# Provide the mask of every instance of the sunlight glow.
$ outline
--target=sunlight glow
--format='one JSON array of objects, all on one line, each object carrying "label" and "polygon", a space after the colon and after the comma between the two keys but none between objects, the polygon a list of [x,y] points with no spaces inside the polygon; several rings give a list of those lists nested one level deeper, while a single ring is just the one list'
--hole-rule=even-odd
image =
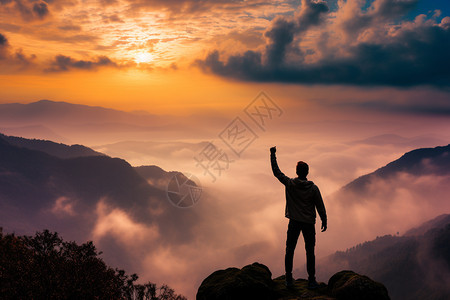
[{"label": "sunlight glow", "polygon": [[147,63],[151,62],[154,58],[153,54],[146,52],[139,52],[141,53],[137,53],[135,59],[136,63]]}]

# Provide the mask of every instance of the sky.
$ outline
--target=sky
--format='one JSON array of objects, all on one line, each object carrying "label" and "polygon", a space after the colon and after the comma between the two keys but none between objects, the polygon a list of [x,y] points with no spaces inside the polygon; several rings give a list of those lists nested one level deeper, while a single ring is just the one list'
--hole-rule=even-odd
[{"label": "sky", "polygon": [[[388,87],[407,89],[422,87],[434,92],[443,92],[446,98],[448,89],[449,5],[446,1],[391,0],[363,1],[229,1],[223,0],[203,1],[185,0],[163,1],[42,1],[2,0],[0,6],[0,68],[2,101],[29,102],[36,99],[47,99],[87,104],[96,104],[126,110],[134,109],[183,114],[207,106],[229,109],[230,99],[243,98],[240,94],[251,89],[264,89],[268,83],[272,94],[293,86],[349,86],[361,88]],[[416,104],[410,109],[448,111],[445,100],[439,99]],[[381,100],[367,105],[380,106],[388,105]]]},{"label": "sky", "polygon": [[[186,214],[193,214],[187,230],[197,238],[189,242],[158,236],[160,228],[134,222],[127,212],[108,207],[100,200],[95,213],[98,220],[91,237],[101,245],[102,238],[109,233],[126,244],[138,237],[139,255],[128,249],[122,250],[144,262],[132,263],[132,270],[156,282],[164,282],[192,298],[201,279],[220,267],[241,266],[257,260],[267,264],[275,274],[281,274],[285,226],[282,187],[272,177],[268,161],[268,148],[277,144],[281,169],[289,176],[294,176],[294,166],[299,157],[310,164],[311,179],[318,184],[326,200],[341,187],[359,176],[369,173],[416,148],[448,145],[450,137],[450,2],[446,0],[332,0],[328,1],[200,0],[36,0],[0,0],[0,103],[29,103],[44,99],[111,108],[142,116],[147,114],[158,117],[146,125],[151,131],[126,136],[109,127],[110,135],[74,121],[70,129],[50,118],[45,125],[63,137],[58,142],[81,143],[108,154],[126,159],[134,166],[155,164],[165,169],[188,172],[198,177],[205,192],[200,204]],[[438,201],[448,196],[448,189],[439,189],[448,183],[448,178],[410,178],[405,175],[390,183],[383,182],[387,189],[394,189],[393,200],[384,219],[377,218],[382,206],[372,205],[355,212],[360,230],[343,238],[332,228],[350,228],[356,224],[344,224],[338,207],[330,203],[330,236],[318,235],[318,254],[326,255],[383,234],[396,234],[450,209]],[[232,161],[228,169],[214,179],[203,171],[194,160],[205,142],[211,142],[226,151]],[[246,147],[230,149],[223,134],[235,122],[243,122],[254,131],[254,140]],[[252,110],[258,102],[263,111],[274,113],[261,125]],[[421,202],[429,192],[440,190],[431,205]],[[163,239],[165,247],[157,247],[147,254],[142,250]],[[262,108],[261,95],[266,95],[266,109]],[[396,182],[405,188],[395,191]]]}]

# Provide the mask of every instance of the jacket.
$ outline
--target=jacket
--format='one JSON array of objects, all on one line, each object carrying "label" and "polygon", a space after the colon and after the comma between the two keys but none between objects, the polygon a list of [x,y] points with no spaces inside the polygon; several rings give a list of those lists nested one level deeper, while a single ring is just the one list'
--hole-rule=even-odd
[{"label": "jacket", "polygon": [[322,222],[326,224],[327,220],[326,211],[322,197],[318,187],[311,181],[305,180],[298,178],[289,178],[283,173],[281,171],[278,166],[275,153],[271,153],[271,165],[274,176],[285,186],[286,202],[285,214],[286,218],[293,219],[300,222],[315,224],[316,220],[316,208]]}]

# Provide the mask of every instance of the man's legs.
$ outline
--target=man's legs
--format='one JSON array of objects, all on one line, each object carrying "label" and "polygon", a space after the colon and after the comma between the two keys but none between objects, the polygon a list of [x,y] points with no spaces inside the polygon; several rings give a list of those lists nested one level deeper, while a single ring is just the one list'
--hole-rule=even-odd
[{"label": "man's legs", "polygon": [[315,283],[315,255],[314,251],[315,245],[315,225],[313,224],[303,224],[302,228],[305,245],[307,264],[308,280]]},{"label": "man's legs", "polygon": [[285,261],[286,283],[288,285],[292,284],[292,277],[293,261],[294,253],[299,235],[301,230],[300,222],[293,220],[289,220],[289,225],[288,225],[286,245]]}]

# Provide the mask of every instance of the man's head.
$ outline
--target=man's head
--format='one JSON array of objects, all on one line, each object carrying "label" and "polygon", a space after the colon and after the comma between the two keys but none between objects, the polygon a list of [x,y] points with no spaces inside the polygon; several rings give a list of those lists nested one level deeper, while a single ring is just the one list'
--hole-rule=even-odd
[{"label": "man's head", "polygon": [[302,161],[300,161],[297,163],[296,170],[296,174],[301,178],[306,178],[306,175],[307,177],[309,171],[309,167],[308,164]]}]

